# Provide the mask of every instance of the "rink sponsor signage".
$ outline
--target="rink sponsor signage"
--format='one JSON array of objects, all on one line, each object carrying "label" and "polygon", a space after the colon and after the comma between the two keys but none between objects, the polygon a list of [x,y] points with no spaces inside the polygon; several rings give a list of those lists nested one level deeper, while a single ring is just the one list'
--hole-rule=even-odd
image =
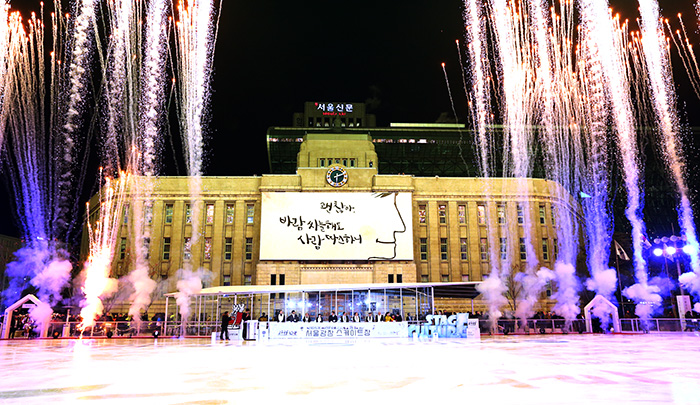
[{"label": "rink sponsor signage", "polygon": [[382,338],[405,337],[408,335],[408,326],[406,322],[353,323],[317,323],[313,322],[309,323],[297,322],[272,322],[268,324],[269,329],[268,335],[270,339],[322,339],[345,338]]},{"label": "rink sponsor signage", "polygon": [[472,338],[476,339],[480,338],[479,318],[469,318],[467,313],[458,313],[448,317],[444,315],[427,315],[424,323],[413,324],[408,327],[408,336],[463,338]]},{"label": "rink sponsor signage", "polygon": [[413,260],[412,225],[412,201],[410,193],[398,193],[270,192],[262,194],[260,260]]}]

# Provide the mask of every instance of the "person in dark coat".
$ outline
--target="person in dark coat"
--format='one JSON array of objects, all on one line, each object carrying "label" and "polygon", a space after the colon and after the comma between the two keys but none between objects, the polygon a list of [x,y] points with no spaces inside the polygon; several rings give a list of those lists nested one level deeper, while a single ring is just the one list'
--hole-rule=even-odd
[{"label": "person in dark coat", "polygon": [[251,321],[250,309],[246,309],[243,313],[242,320],[242,331],[244,339],[246,338],[247,334],[248,325],[247,321]]},{"label": "person in dark coat", "polygon": [[231,319],[229,316],[228,311],[225,311],[223,315],[222,314],[221,325],[221,330],[220,339],[223,340],[225,335],[225,340],[230,340],[228,332],[228,326]]}]

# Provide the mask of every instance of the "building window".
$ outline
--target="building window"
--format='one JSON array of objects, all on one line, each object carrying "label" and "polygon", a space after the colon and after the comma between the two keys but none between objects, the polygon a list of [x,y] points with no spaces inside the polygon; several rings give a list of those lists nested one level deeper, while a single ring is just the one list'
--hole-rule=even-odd
[{"label": "building window", "polygon": [[254,222],[255,209],[255,205],[253,204],[247,204],[246,214],[247,220],[247,224],[253,224]]},{"label": "building window", "polygon": [[214,204],[207,204],[206,207],[206,224],[213,224],[214,220]]},{"label": "building window", "polygon": [[558,241],[555,237],[553,240],[553,259],[556,261],[558,258],[559,248]]},{"label": "building window", "polygon": [[224,275],[223,278],[223,286],[230,286],[231,284],[231,276],[229,275]]},{"label": "building window", "polygon": [[503,205],[498,205],[497,208],[497,212],[498,224],[503,225],[506,223],[506,219],[505,206]]},{"label": "building window", "polygon": [[419,223],[421,224],[425,224],[426,222],[426,205],[423,204],[418,206],[418,213]]},{"label": "building window", "polygon": [[150,257],[150,245],[151,241],[150,237],[144,237],[143,239],[142,252],[143,256],[147,261]]},{"label": "building window", "polygon": [[388,283],[394,283],[394,274],[388,274],[388,278],[387,279]]},{"label": "building window", "polygon": [[428,251],[427,238],[420,238],[420,260],[423,261],[427,261],[428,253]]},{"label": "building window", "polygon": [[129,204],[124,204],[123,209],[123,224],[128,224],[129,218]]},{"label": "building window", "polygon": [[232,238],[228,237],[226,239],[225,237],[224,254],[224,260],[229,261],[232,259]]},{"label": "building window", "polygon": [[507,256],[507,239],[506,237],[503,237],[499,238],[499,249],[501,260],[506,260]]},{"label": "building window", "polygon": [[521,205],[517,205],[517,222],[519,225],[523,225],[524,223],[524,211],[522,206]]},{"label": "building window", "polygon": [[450,280],[450,278],[448,274],[445,274],[441,275],[441,281],[444,282],[449,282]]},{"label": "building window", "polygon": [[187,261],[191,260],[192,255],[191,254],[191,250],[192,246],[191,241],[191,237],[186,237],[184,238],[183,251],[183,258],[186,262]]},{"label": "building window", "polygon": [[173,213],[174,209],[173,208],[173,204],[166,204],[165,206],[164,221],[165,224],[172,224],[173,220]]},{"label": "building window", "polygon": [[540,204],[539,207],[539,222],[541,225],[545,225],[546,221],[546,215],[545,206],[544,204]]},{"label": "building window", "polygon": [[461,238],[460,241],[460,257],[462,261],[464,261],[468,260],[468,246],[467,239],[465,238]]},{"label": "building window", "polygon": [[486,223],[486,215],[485,206],[483,205],[477,205],[477,221],[479,225],[485,225]]},{"label": "building window", "polygon": [[469,282],[469,275],[467,274],[462,274],[462,282]]},{"label": "building window", "polygon": [[126,238],[122,238],[120,239],[119,252],[119,260],[124,260],[126,256]]},{"label": "building window", "polygon": [[520,258],[522,260],[527,260],[527,251],[525,242],[525,238],[519,238],[519,240],[520,248],[519,246]]},{"label": "building window", "polygon": [[402,274],[397,274],[396,277],[396,282],[398,283],[402,283]]},{"label": "building window", "polygon": [[171,238],[169,237],[165,237],[164,239],[163,237],[163,242],[162,259],[168,261],[166,260],[170,260],[171,242]]},{"label": "building window", "polygon": [[429,282],[429,276],[425,274],[422,274],[421,277],[421,282],[425,283]]},{"label": "building window", "polygon": [[226,207],[226,224],[233,224],[234,222],[234,204],[227,204]]},{"label": "building window", "polygon": [[549,257],[548,240],[547,238],[542,238],[542,256],[544,261],[549,261]]},{"label": "building window", "polygon": [[458,216],[459,224],[466,224],[466,206],[464,205],[459,205],[458,208]]},{"label": "building window", "polygon": [[252,260],[253,248],[253,238],[246,238],[245,245],[245,260],[248,261]]},{"label": "building window", "polygon": [[244,275],[244,285],[252,285],[252,276],[250,275]]},{"label": "building window", "polygon": [[208,237],[204,239],[204,260],[209,262],[212,258],[212,237]]},{"label": "building window", "polygon": [[149,226],[152,225],[153,219],[153,201],[149,201],[145,203],[144,208],[144,223]]},{"label": "building window", "polygon": [[192,222],[192,211],[191,206],[190,204],[186,204],[185,209],[185,223],[187,224],[191,224]]},{"label": "building window", "polygon": [[479,246],[480,254],[480,258],[482,262],[484,262],[488,261],[488,242],[487,238],[482,238],[481,237]]},{"label": "building window", "polygon": [[271,274],[270,277],[270,285],[276,285],[276,276],[278,275],[274,274]]},{"label": "building window", "polygon": [[438,207],[438,211],[439,223],[442,224],[446,224],[446,215],[447,217],[446,209],[446,205],[442,204],[441,203]]},{"label": "building window", "polygon": [[447,238],[440,238],[440,256],[442,261],[446,261],[448,258],[448,249]]},{"label": "building window", "polygon": [[551,205],[550,209],[551,217],[551,223],[553,226],[556,225],[556,215],[554,205]]}]

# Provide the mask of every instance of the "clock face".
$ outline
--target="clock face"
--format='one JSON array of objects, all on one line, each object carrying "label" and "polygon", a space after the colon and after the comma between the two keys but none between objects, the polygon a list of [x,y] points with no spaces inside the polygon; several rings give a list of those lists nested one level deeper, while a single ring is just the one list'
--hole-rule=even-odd
[{"label": "clock face", "polygon": [[346,184],[348,179],[348,174],[344,167],[336,165],[329,168],[327,172],[326,177],[328,184],[334,187],[340,187]]}]

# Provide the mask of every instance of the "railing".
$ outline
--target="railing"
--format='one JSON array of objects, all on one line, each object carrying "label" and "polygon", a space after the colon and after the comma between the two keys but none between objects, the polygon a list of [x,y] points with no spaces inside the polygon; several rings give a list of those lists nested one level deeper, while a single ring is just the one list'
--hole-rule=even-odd
[{"label": "railing", "polygon": [[[47,337],[78,337],[82,336],[87,338],[98,337],[151,337],[155,335],[174,337],[184,336],[191,337],[209,337],[213,332],[220,333],[220,323],[215,321],[189,321],[184,324],[184,332],[182,321],[146,321],[142,322],[112,321],[97,321],[93,327],[89,327],[82,331],[79,328],[80,322],[51,322],[48,329]],[[524,333],[533,334],[570,333],[585,333],[585,321],[581,319],[572,320],[569,324],[563,319],[528,319],[524,326],[519,319],[499,319],[493,332],[491,322],[487,319],[480,319],[479,325],[482,334],[494,333],[499,334]],[[622,333],[671,332],[700,332],[700,319],[654,318],[645,322],[637,318],[620,319]],[[21,329],[15,332],[14,338],[26,338],[30,335],[29,331]],[[425,320],[411,320],[408,324],[424,324]],[[235,325],[234,330],[239,329],[241,325]],[[34,331],[34,335],[39,331]]]},{"label": "railing", "polygon": [[649,332],[673,332],[696,331],[700,331],[700,320],[687,318],[688,319],[668,318],[653,318],[646,321],[636,318],[629,318],[627,319],[621,319],[621,328],[622,332],[640,332],[644,333]]},{"label": "railing", "polygon": [[[572,320],[569,327],[565,319],[528,319],[526,326],[522,325],[520,320],[512,319],[498,319],[496,330],[492,332],[505,334],[514,333],[538,333],[542,334],[557,333],[582,333],[586,331],[585,320],[581,319]],[[696,319],[662,318],[652,318],[645,322],[638,318],[620,319],[621,333],[673,332],[677,332],[700,331],[700,320]],[[480,325],[481,333],[491,333],[492,324],[486,319],[480,319]]]},{"label": "railing", "polygon": [[572,320],[567,324],[566,319],[529,319],[524,323],[518,319],[499,319],[494,326],[488,319],[479,319],[480,333],[485,334],[495,333],[500,334],[523,333],[534,334],[569,333],[580,333],[585,332],[585,321],[581,319]]}]

